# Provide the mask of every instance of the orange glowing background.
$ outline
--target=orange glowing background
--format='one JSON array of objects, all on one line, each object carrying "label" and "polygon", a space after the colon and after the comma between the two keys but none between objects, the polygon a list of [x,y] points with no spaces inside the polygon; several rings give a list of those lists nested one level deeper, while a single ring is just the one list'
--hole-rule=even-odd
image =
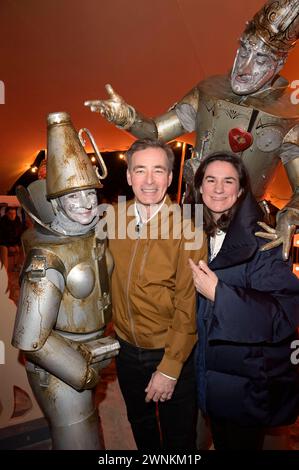
[{"label": "orange glowing background", "polygon": [[[0,104],[2,92],[6,101],[0,107],[0,194],[4,194],[18,177],[29,168],[39,150],[46,147],[46,114],[55,111],[69,111],[76,128],[89,127],[101,150],[126,149],[132,140],[130,136],[106,122],[83,106],[84,100],[105,97],[104,84],[109,83],[142,113],[151,116],[161,114],[193,87],[198,81],[210,75],[226,73],[232,66],[238,40],[245,24],[262,5],[264,0],[209,0],[20,0],[0,0]],[[291,191],[281,168],[268,194],[275,204],[282,205]],[[283,74],[290,80],[299,79],[299,44],[290,57]],[[192,144],[192,135],[184,138]]]}]

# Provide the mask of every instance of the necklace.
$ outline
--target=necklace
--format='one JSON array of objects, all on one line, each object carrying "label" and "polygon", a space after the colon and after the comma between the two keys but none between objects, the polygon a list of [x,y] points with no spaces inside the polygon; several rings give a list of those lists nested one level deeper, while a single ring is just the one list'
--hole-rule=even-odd
[{"label": "necklace", "polygon": [[139,220],[139,224],[142,225],[146,224],[155,217],[155,215],[159,212],[165,201],[166,197],[166,195],[163,200],[159,205],[158,207],[150,217],[146,219],[142,219],[140,212],[139,212],[137,203],[135,200],[135,210],[137,217],[138,215]]}]

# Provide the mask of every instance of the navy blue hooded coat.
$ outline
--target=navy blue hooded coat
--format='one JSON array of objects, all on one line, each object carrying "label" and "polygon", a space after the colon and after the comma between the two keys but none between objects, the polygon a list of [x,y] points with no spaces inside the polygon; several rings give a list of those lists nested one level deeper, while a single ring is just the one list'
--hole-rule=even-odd
[{"label": "navy blue hooded coat", "polygon": [[299,281],[291,271],[289,263],[282,260],[281,246],[262,253],[258,248],[266,242],[253,235],[259,228],[256,221],[261,219],[261,211],[252,196],[249,193],[241,203],[229,227],[221,249],[209,266],[219,278],[214,302],[207,300],[204,296],[198,295],[198,325],[197,370],[199,405],[202,410],[212,417],[219,419],[225,419],[243,426],[275,426],[295,422],[299,409],[299,367],[291,363],[290,357],[293,351],[291,343],[298,338],[299,312]]}]

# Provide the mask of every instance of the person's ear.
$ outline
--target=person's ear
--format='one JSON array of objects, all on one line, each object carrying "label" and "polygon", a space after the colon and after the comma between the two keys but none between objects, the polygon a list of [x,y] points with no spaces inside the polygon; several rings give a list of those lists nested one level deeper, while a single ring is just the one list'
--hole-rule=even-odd
[{"label": "person's ear", "polygon": [[243,191],[243,187],[242,189],[241,187],[238,193],[238,197],[237,195],[238,198],[242,195]]},{"label": "person's ear", "polygon": [[202,186],[200,186],[199,190],[200,194],[204,193],[202,191]]},{"label": "person's ear", "polygon": [[131,175],[129,169],[127,169],[126,173],[127,181],[129,186],[133,186],[132,185]]},{"label": "person's ear", "polygon": [[171,171],[168,176],[168,188],[170,186],[173,178],[173,172]]}]

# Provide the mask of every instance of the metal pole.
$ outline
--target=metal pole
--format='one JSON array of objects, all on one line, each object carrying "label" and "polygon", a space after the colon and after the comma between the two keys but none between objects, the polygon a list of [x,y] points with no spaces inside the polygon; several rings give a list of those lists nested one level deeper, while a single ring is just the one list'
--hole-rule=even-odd
[{"label": "metal pole", "polygon": [[177,203],[180,203],[181,201],[181,193],[182,181],[184,164],[186,151],[187,144],[184,142],[182,145],[181,160],[180,165],[180,169],[178,183],[177,199]]}]

